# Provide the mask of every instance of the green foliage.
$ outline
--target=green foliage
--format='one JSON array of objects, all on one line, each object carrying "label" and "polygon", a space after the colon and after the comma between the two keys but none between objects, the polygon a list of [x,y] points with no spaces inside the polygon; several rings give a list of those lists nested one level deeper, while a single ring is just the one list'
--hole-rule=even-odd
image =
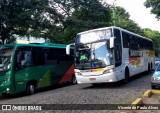
[{"label": "green foliage", "polygon": [[[92,29],[103,27],[112,26],[114,25],[120,27],[139,34],[152,39],[157,53],[160,51],[160,33],[156,31],[153,31],[149,29],[141,29],[138,24],[131,20],[128,12],[124,8],[120,7],[114,7],[106,3],[102,3],[103,0],[1,0],[0,3],[0,37],[3,41],[7,38],[11,43],[16,39],[10,38],[13,34],[16,34],[22,36],[26,35],[27,36],[31,35],[35,37],[42,37],[48,39],[52,42],[57,43],[70,43],[74,42],[74,38],[75,38],[77,33]],[[157,18],[160,14],[160,0],[147,0],[145,4],[147,8],[148,7],[152,7],[152,13],[157,14]]]},{"label": "green foliage", "polygon": [[124,8],[120,7],[115,7],[113,10],[115,11],[113,12],[115,16],[114,19],[112,15],[112,20],[116,21],[115,22],[115,26],[116,26],[126,29],[135,33],[137,33],[141,35],[143,35],[143,31],[141,29],[138,25],[138,24],[133,21],[134,20],[129,19],[130,16],[128,12],[126,12],[126,10]]},{"label": "green foliage", "polygon": [[160,56],[160,51],[159,53],[160,49],[160,40],[159,36],[160,38],[160,33],[158,31],[154,31],[150,29],[144,29],[144,36],[149,38],[152,39],[153,43],[154,43],[154,47],[156,54],[156,56]]},{"label": "green foliage", "polygon": [[[114,11],[115,15],[115,25],[119,27],[123,28],[138,34],[151,39],[153,40],[154,47],[156,52],[156,56],[160,55],[159,50],[160,52],[160,32],[151,30],[152,29],[143,29],[138,26],[133,20],[129,19],[129,14],[125,11],[126,10],[120,7],[115,7]],[[113,20],[113,17],[112,18]]]},{"label": "green foliage", "polygon": [[160,19],[160,0],[145,0],[147,1],[143,4],[148,8],[152,8],[151,11],[153,14],[156,14],[156,18],[159,19]]},{"label": "green foliage", "polygon": [[66,18],[66,22],[64,24],[64,35],[65,41],[66,43],[71,42],[73,42],[74,38],[75,37],[77,33],[88,30],[103,27],[105,27],[109,25],[110,19],[111,18],[110,11],[109,7],[104,7],[99,1],[95,0],[87,0],[85,1],[81,0],[81,1],[78,8],[75,9],[71,16],[70,16]]},{"label": "green foliage", "polygon": [[1,33],[0,35],[2,40],[4,41],[4,39],[9,38],[14,34],[17,34],[22,36],[25,35],[27,36],[30,35],[37,37],[42,37],[49,38],[47,34],[49,33],[47,32],[51,32],[51,29],[56,29],[57,26],[55,24],[59,23],[59,20],[61,20],[62,16],[57,13],[57,10],[54,9],[49,6],[49,1],[47,0],[4,0],[2,1],[1,2],[1,14],[0,18],[1,22],[0,23]]}]

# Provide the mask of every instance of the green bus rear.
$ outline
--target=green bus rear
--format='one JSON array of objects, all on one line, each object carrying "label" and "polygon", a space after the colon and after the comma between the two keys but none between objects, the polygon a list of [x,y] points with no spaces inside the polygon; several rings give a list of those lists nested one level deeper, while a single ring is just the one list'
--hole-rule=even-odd
[{"label": "green bus rear", "polygon": [[70,56],[66,55],[66,50],[65,52],[66,45],[60,44],[49,44],[45,43],[43,44],[11,44],[1,45],[0,48],[0,91],[3,95],[7,94],[11,94],[19,92],[25,91],[29,94],[33,94],[37,88],[41,88],[49,86],[56,84],[61,84],[69,82],[76,83],[76,80],[74,74],[73,56]]}]

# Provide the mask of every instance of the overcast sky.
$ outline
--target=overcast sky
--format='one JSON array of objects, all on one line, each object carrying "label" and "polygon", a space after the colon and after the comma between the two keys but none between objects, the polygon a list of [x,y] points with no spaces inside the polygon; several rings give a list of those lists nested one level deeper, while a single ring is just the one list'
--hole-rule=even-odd
[{"label": "overcast sky", "polygon": [[128,13],[129,11],[130,17],[130,19],[134,20],[137,24],[138,23],[141,28],[151,28],[149,29],[160,31],[160,21],[157,21],[156,17],[155,19],[155,15],[151,14],[150,9],[149,9],[144,6],[144,2],[147,0],[115,0],[117,1],[113,0],[105,0],[107,3],[112,4],[113,4],[113,1],[115,1],[116,6],[120,6],[124,8]]}]

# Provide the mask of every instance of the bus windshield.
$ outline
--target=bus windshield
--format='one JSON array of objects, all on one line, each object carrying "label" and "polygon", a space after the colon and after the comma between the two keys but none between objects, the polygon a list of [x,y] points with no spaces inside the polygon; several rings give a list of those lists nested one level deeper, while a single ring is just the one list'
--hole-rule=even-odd
[{"label": "bus windshield", "polygon": [[112,65],[113,63],[113,53],[111,49],[109,49],[109,39],[108,41],[98,42],[86,44],[76,45],[76,49],[75,68],[80,69],[88,69],[103,68],[109,65]]},{"label": "bus windshield", "polygon": [[13,54],[13,46],[0,46],[0,75],[5,75],[6,71],[8,71],[10,68],[10,66]]}]

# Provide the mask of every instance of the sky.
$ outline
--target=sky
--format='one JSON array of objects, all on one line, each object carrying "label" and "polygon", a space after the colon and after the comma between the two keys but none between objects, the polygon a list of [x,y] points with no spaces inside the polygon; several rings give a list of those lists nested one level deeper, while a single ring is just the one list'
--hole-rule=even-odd
[{"label": "sky", "polygon": [[116,6],[120,6],[124,8],[130,15],[130,19],[134,21],[142,28],[149,28],[153,30],[159,31],[160,33],[160,21],[159,21],[156,19],[154,14],[151,14],[150,10],[151,10],[150,8],[146,8],[144,5],[144,2],[147,0],[104,0],[107,2],[105,3],[113,4],[113,1],[115,1]]}]

